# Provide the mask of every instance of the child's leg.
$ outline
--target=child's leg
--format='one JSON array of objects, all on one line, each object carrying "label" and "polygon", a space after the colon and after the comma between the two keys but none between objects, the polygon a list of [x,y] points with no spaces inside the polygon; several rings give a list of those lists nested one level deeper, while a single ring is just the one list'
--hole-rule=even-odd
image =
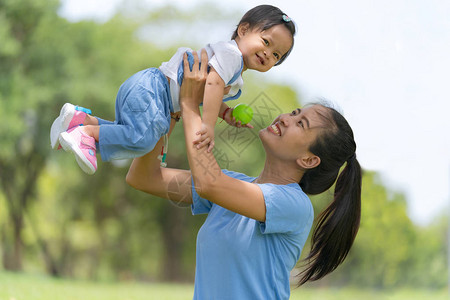
[{"label": "child's leg", "polygon": [[90,174],[94,174],[97,169],[96,146],[94,138],[86,134],[83,130],[84,126],[78,126],[70,129],[60,134],[59,141],[62,147],[65,151],[70,152],[74,154],[77,162],[80,167],[85,173]]},{"label": "child's leg", "polygon": [[100,126],[98,125],[86,125],[80,130],[82,130],[89,136],[94,138],[97,143],[99,140],[99,136]]},{"label": "child's leg", "polygon": [[[97,169],[96,146],[96,141],[98,141],[98,134],[100,126],[98,125],[87,125],[83,126],[78,126],[60,134],[60,143],[64,150],[70,152],[74,153],[77,162],[81,169],[88,174],[93,174]],[[98,124],[97,118],[88,116],[86,118],[85,124]]]},{"label": "child's leg", "polygon": [[[90,115],[86,115],[85,119],[83,123],[83,125],[99,125],[99,120],[95,117]],[[110,121],[105,121],[103,122],[107,122],[114,123]]]},{"label": "child's leg", "polygon": [[180,119],[181,113],[179,112],[177,113],[171,113],[171,119],[169,131],[168,135],[170,136],[175,126]]},{"label": "child's leg", "polygon": [[[170,126],[170,109],[171,103],[169,86],[167,79],[161,71],[155,68],[151,68],[137,73],[132,76],[126,81],[122,85],[119,90],[116,101],[116,118],[114,124],[110,125],[101,125],[98,132],[98,147],[103,161],[132,158],[141,156],[153,150],[160,138],[169,132]],[[96,132],[90,132],[95,136]]]},{"label": "child's leg", "polygon": [[[99,123],[97,118],[89,115],[87,115],[85,119],[84,126],[80,129],[82,130],[89,136],[94,138],[97,143],[99,140],[99,136],[100,128]],[[179,113],[177,114],[171,114],[172,116],[168,136],[170,136],[172,131],[179,119]]]},{"label": "child's leg", "polygon": [[[104,162],[113,159],[125,159],[141,156],[153,150],[159,139],[170,131],[170,114],[171,104],[169,88],[166,77],[157,69],[152,68],[142,71],[135,74],[122,84],[119,90],[116,101],[116,119],[114,123],[88,116],[85,120],[84,126],[78,127],[61,134],[60,141],[64,149],[74,153],[78,163],[83,170],[90,174],[94,173],[97,167],[95,154],[98,149]],[[95,142],[99,142],[96,149]]]},{"label": "child's leg", "polygon": [[60,149],[59,139],[59,135],[67,130],[77,126],[82,125],[86,121],[87,117],[91,113],[89,109],[73,105],[69,103],[63,105],[60,111],[60,115],[55,119],[51,127],[50,133],[51,147],[54,149]]},{"label": "child's leg", "polygon": [[[85,126],[79,126],[88,124],[89,127],[98,128],[99,119],[90,115],[90,110],[67,103],[66,103],[61,110],[60,115],[52,124],[51,133],[51,138],[52,146],[58,149],[62,147],[67,151],[75,153],[75,156],[78,163],[82,170],[89,174],[93,174],[97,168],[96,153],[95,140],[88,135],[85,134],[84,130]],[[102,123],[108,124],[112,122],[100,119]]]},{"label": "child's leg", "polygon": [[[96,149],[95,142],[99,140],[100,125],[87,125],[75,127],[61,134],[60,141],[62,146],[66,151],[74,153],[78,164],[85,173],[90,174],[94,174],[97,168]],[[151,152],[153,157],[157,158],[160,153],[163,146],[163,138],[160,138],[158,142]],[[88,124],[94,124],[98,123],[97,118],[88,116],[85,123]],[[175,119],[171,119],[168,135],[170,135],[177,122]],[[158,162],[158,168],[159,166],[159,160]]]}]

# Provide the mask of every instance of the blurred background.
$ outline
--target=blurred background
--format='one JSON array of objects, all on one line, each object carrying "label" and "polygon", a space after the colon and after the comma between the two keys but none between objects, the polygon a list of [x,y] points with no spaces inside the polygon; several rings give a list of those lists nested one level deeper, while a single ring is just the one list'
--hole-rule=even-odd
[{"label": "blurred background", "polygon": [[[67,102],[90,108],[94,114],[113,121],[115,96],[121,83],[137,71],[150,67],[157,67],[181,46],[197,49],[210,42],[229,39],[241,17],[247,10],[261,3],[257,1],[211,1],[0,0],[0,195],[0,277],[6,278],[13,272],[24,274],[44,274],[59,278],[94,281],[133,282],[174,282],[192,284],[194,276],[196,235],[205,217],[191,215],[190,210],[134,190],[124,180],[131,161],[99,162],[99,169],[93,177],[82,173],[71,154],[50,149],[49,130],[62,105]],[[448,289],[448,261],[450,178],[450,117],[450,99],[446,88],[450,74],[450,4],[446,1],[323,1],[266,1],[279,7],[296,22],[298,29],[294,50],[286,62],[264,74],[249,71],[244,73],[245,86],[241,98],[230,105],[245,102],[257,109],[269,103],[271,110],[260,110],[255,131],[242,130],[232,146],[226,125],[219,124],[215,155],[221,167],[257,176],[263,165],[264,154],[255,132],[264,127],[278,114],[324,97],[337,105],[352,125],[358,146],[357,155],[364,169],[361,230],[346,261],[335,272],[311,287],[352,287],[389,290],[398,288],[436,290]],[[187,168],[181,122],[170,138],[168,161],[170,167]],[[331,193],[312,198],[315,209],[318,213],[328,204]]]}]

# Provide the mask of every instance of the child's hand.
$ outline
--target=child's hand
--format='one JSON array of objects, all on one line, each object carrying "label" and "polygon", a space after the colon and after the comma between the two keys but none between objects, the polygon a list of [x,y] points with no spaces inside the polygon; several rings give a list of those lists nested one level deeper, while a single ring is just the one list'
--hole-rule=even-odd
[{"label": "child's hand", "polygon": [[229,125],[240,128],[244,127],[251,128],[255,128],[249,123],[248,123],[244,125],[241,124],[241,121],[236,122],[236,119],[232,115],[233,108],[231,108],[227,110],[224,116],[225,117],[224,119]]},{"label": "child's hand", "polygon": [[194,141],[194,144],[197,145],[197,149],[200,149],[208,145],[208,147],[207,152],[211,152],[214,147],[214,127],[208,125],[204,123],[202,123],[201,129],[196,134],[200,136],[197,140]]}]

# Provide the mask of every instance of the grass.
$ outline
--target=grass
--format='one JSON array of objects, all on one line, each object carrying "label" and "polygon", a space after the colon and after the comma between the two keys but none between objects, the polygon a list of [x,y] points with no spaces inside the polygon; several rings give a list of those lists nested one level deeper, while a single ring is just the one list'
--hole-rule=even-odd
[{"label": "grass", "polygon": [[[119,283],[91,282],[75,280],[57,279],[36,275],[0,272],[0,300],[87,300],[158,300],[191,300],[193,293],[193,285],[156,283]],[[440,300],[449,300],[449,295],[447,290],[438,291],[416,290],[377,291],[371,290],[344,288],[340,289],[318,288],[302,288],[292,290],[291,300],[360,300],[423,300],[427,299]]]},{"label": "grass", "polygon": [[449,300],[449,295],[448,290],[436,291],[409,289],[392,290],[388,291],[382,290],[378,290],[347,288],[338,289],[332,288],[326,288],[318,289],[307,288],[303,289],[295,289],[291,291],[291,296],[290,300],[426,300],[430,299],[435,300]]},{"label": "grass", "polygon": [[93,282],[51,278],[44,276],[0,272],[0,300],[102,300],[157,300],[192,299],[193,289],[192,285],[154,283],[137,283]]}]

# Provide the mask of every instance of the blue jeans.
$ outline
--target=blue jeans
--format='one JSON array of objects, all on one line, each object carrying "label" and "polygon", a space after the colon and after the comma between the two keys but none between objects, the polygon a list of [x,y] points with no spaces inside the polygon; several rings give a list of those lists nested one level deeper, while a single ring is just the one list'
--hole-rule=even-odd
[{"label": "blue jeans", "polygon": [[170,126],[170,114],[173,110],[168,80],[162,72],[156,68],[150,68],[141,71],[133,75],[122,84],[117,94],[115,112],[115,121],[111,122],[98,118],[100,127],[98,147],[103,161],[108,161],[114,159],[122,159],[138,157],[152,151],[159,139],[164,135],[168,133]]}]

